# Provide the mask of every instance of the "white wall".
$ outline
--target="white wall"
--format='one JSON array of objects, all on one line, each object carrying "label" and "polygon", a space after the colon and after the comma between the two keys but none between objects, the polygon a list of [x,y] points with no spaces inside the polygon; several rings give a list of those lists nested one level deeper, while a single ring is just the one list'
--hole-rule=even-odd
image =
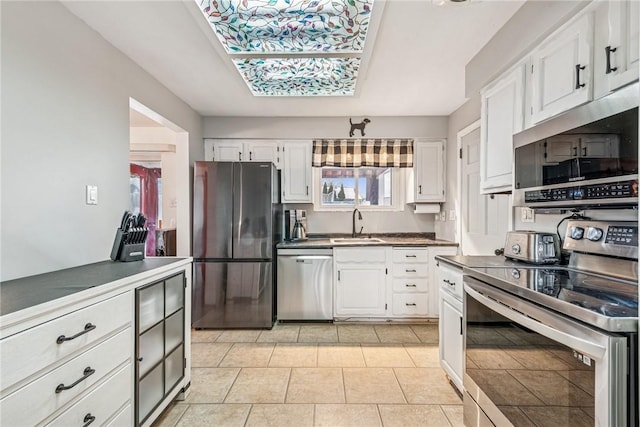
[{"label": "white wall", "polygon": [[[285,139],[342,138],[349,138],[349,117],[204,117],[203,122],[205,138],[244,138]],[[372,121],[365,127],[365,136],[370,138],[391,137],[427,137],[442,138],[447,136],[447,117],[439,116],[428,116],[381,117],[367,116]],[[363,117],[351,117],[354,124],[362,121]],[[355,137],[360,137],[360,132],[356,131]]]},{"label": "white wall", "polygon": [[[189,132],[189,161],[202,159],[202,121],[198,114],[56,1],[18,2],[2,1],[1,6],[2,56],[2,156],[1,281],[108,259],[115,231],[123,211],[128,208],[129,166],[129,97],[134,98]],[[85,205],[85,187],[88,183],[99,187],[98,206]]]},{"label": "white wall", "polygon": [[[205,138],[272,139],[277,140],[327,138],[349,138],[349,117],[286,118],[276,117],[249,118],[227,117],[205,117],[204,122],[204,134]],[[447,138],[447,117],[423,116],[399,117],[378,117],[368,116],[371,121],[365,128],[365,137],[377,138],[392,137],[416,137]],[[363,233],[401,232],[434,232],[434,214],[413,214],[412,206],[404,205],[405,211],[387,212],[362,212],[363,221],[358,221],[358,228],[364,226]],[[352,221],[351,212],[313,212],[313,204],[291,204],[284,208],[304,209],[308,210],[308,228],[310,233],[352,233]],[[354,123],[362,121],[362,117],[352,117]],[[354,137],[361,137],[358,131]]]}]

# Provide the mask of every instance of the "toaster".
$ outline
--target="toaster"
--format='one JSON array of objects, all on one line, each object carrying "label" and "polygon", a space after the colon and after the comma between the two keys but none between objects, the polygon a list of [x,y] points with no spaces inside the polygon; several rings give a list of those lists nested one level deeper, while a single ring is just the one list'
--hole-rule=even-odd
[{"label": "toaster", "polygon": [[532,231],[512,231],[507,233],[504,251],[504,256],[508,258],[535,264],[550,264],[559,262],[561,255],[559,241],[555,234]]}]

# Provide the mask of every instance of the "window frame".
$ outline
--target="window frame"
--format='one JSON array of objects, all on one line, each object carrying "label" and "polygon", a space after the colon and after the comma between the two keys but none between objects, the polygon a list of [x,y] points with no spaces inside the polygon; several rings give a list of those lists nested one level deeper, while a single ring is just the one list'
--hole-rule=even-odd
[{"label": "window frame", "polygon": [[[322,176],[321,171],[324,167],[312,167],[313,203],[314,211],[335,212],[350,212],[357,208],[359,211],[385,211],[389,212],[404,211],[405,194],[404,193],[406,175],[401,168],[391,167],[392,191],[392,204],[388,206],[370,205],[360,205],[354,202],[354,205],[347,206],[333,205],[329,206],[321,204],[322,184]],[[344,168],[345,169],[359,169],[358,167]],[[332,166],[327,168],[337,168]]]}]

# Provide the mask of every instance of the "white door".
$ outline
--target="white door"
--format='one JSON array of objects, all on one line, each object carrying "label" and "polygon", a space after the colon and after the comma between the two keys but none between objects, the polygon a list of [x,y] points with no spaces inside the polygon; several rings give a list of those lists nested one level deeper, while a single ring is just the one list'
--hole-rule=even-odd
[{"label": "white door", "polygon": [[336,296],[336,316],[359,316],[363,317],[380,316],[385,315],[386,311],[386,279],[385,266],[349,264],[343,264],[341,265],[336,265],[337,269]]},{"label": "white door", "polygon": [[311,141],[305,141],[303,142],[285,142],[283,146],[284,154],[284,162],[282,176],[282,181],[283,195],[282,199],[283,203],[310,203],[313,201],[311,183],[312,185],[312,168],[311,164],[312,154],[312,145]]},{"label": "white door", "polygon": [[513,135],[523,129],[524,81],[525,64],[521,64],[494,83],[482,93],[482,104],[481,117],[482,122],[481,175],[481,188],[484,193],[493,193],[507,191],[511,191],[512,181],[512,156],[507,154],[513,152]]},{"label": "white door", "polygon": [[238,141],[216,140],[213,144],[213,161],[229,162],[230,161],[244,161],[243,154],[243,143]]},{"label": "white door", "polygon": [[445,200],[444,189],[444,178],[445,174],[444,167],[444,143],[441,141],[431,141],[427,142],[418,142],[415,144],[414,167],[416,175],[415,202],[437,202]]},{"label": "white door", "polygon": [[593,32],[593,13],[587,13],[579,19],[546,40],[532,55],[532,81],[533,85],[532,106],[532,122],[536,123],[544,119],[558,114],[580,104],[590,101],[593,93],[592,86],[593,65],[592,60]]},{"label": "white door", "polygon": [[506,232],[511,229],[511,196],[503,194],[488,195],[480,193],[480,130],[479,121],[458,133],[458,138],[462,152],[462,157],[460,161],[461,198],[460,239],[462,255],[493,255],[495,250],[504,247]]},{"label": "white door", "polygon": [[458,388],[462,389],[463,365],[463,335],[462,314],[458,307],[462,306],[462,303],[457,301],[452,297],[448,295],[440,300],[440,326],[441,330],[440,355],[442,363],[446,366],[447,373],[451,376]]},{"label": "white door", "polygon": [[248,161],[259,162],[271,162],[278,166],[279,166],[280,146],[278,142],[274,141],[255,141],[246,143],[245,142],[244,149],[245,156],[249,156],[244,160]]},{"label": "white door", "polygon": [[609,1],[609,43],[606,52],[609,67],[605,67],[605,72],[608,76],[609,90],[614,90],[628,83],[638,79],[640,56],[640,3],[636,0],[629,1]]}]

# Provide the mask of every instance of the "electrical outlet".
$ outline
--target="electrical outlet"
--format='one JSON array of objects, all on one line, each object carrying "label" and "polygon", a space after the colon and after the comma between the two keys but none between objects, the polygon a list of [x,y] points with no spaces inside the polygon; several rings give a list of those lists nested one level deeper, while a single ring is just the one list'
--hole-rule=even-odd
[{"label": "electrical outlet", "polygon": [[440,215],[440,221],[446,221],[446,211],[441,211],[439,215]]},{"label": "electrical outlet", "polygon": [[531,223],[535,221],[535,217],[534,210],[526,207],[522,207],[521,210],[521,221],[524,223]]}]

